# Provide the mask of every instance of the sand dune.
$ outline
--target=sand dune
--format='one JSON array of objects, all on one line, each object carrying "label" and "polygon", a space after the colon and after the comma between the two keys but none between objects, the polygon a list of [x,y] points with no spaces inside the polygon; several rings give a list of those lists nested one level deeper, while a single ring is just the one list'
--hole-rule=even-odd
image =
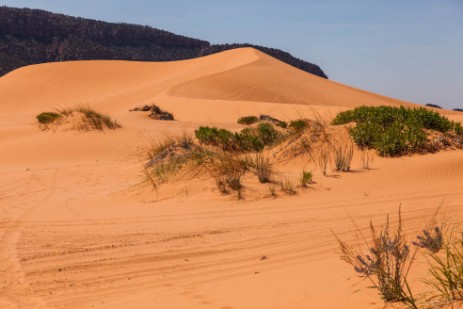
[{"label": "sand dune", "polygon": [[[279,171],[294,180],[303,167],[313,170],[316,185],[294,197],[282,195],[278,199],[259,198],[262,192],[250,190],[245,201],[219,195],[212,180],[200,178],[167,184],[157,193],[140,185],[143,176],[139,157],[141,148],[151,140],[158,140],[165,134],[189,133],[200,125],[220,125],[231,129],[240,128],[236,121],[241,115],[266,113],[285,120],[315,113],[328,116],[340,110],[361,105],[414,105],[316,77],[282,63],[253,49],[245,48],[188,61],[158,63],[144,63],[117,61],[86,61],[45,64],[21,68],[0,79],[0,308],[316,308],[382,308],[383,304],[374,289],[353,293],[368,283],[359,283],[351,269],[339,260],[332,230],[342,237],[351,238],[351,215],[363,226],[371,218],[380,221],[388,213],[395,213],[401,203],[407,230],[420,228],[442,202],[448,216],[455,220],[462,218],[463,184],[463,157],[461,151],[447,151],[436,154],[392,159],[374,158],[371,171],[360,170],[360,155],[356,153],[353,164],[354,172],[325,178],[313,163],[300,159],[278,165]],[[124,127],[113,132],[40,131],[35,118],[38,113],[80,103],[87,104],[116,118]],[[152,121],[144,113],[128,112],[133,107],[153,102],[173,113],[177,122]],[[455,113],[448,113],[457,121],[463,118]]]}]

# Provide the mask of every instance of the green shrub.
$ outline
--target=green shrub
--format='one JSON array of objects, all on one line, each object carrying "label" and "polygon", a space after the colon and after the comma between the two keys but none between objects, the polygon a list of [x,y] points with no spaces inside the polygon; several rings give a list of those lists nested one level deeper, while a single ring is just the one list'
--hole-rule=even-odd
[{"label": "green shrub", "polygon": [[257,132],[258,136],[265,146],[266,145],[270,145],[274,144],[277,139],[279,135],[278,131],[274,128],[272,124],[268,123],[260,123],[257,127]]},{"label": "green shrub", "polygon": [[37,120],[42,124],[49,124],[60,118],[61,116],[60,114],[52,112],[44,112],[36,116]]},{"label": "green shrub", "polygon": [[459,135],[463,135],[463,130],[460,123],[456,123],[450,120],[436,112],[425,108],[413,108],[384,106],[372,107],[362,106],[357,108],[339,113],[332,122],[335,125],[345,124],[355,122],[357,125],[348,129],[355,143],[362,149],[376,149],[381,156],[399,156],[409,153],[424,151],[426,147],[428,132],[425,130],[431,130],[443,133],[443,134],[452,133]]},{"label": "green shrub", "polygon": [[234,146],[234,139],[235,135],[231,132],[225,129],[219,129],[215,127],[204,127],[202,126],[195,130],[195,135],[199,142],[208,145],[216,146],[221,148],[225,150],[233,150]]},{"label": "green shrub", "polygon": [[296,132],[294,133],[300,133],[304,131],[304,130],[308,128],[308,122],[305,120],[301,119],[299,120],[291,121],[289,125],[289,129],[290,128]]},{"label": "green shrub", "polygon": [[256,136],[252,134],[241,133],[235,133],[235,134],[234,138],[236,142],[236,146],[240,151],[245,152],[253,151],[254,152],[260,152],[264,149],[264,145],[262,141]]},{"label": "green shrub", "polygon": [[227,151],[234,151],[247,152],[251,151],[258,152],[262,151],[264,147],[264,144],[259,137],[255,135],[251,129],[247,130],[246,129],[239,133],[233,133],[230,131],[223,129],[219,129],[215,127],[201,127],[195,130],[195,135],[199,142],[204,144],[209,145],[215,146]]},{"label": "green shrub", "polygon": [[240,118],[239,117],[238,122],[239,124],[250,125],[255,123],[258,122],[258,118],[255,116],[245,116]]},{"label": "green shrub", "polygon": [[283,121],[280,121],[275,124],[275,125],[279,127],[284,129],[288,127],[288,126],[287,122]]}]

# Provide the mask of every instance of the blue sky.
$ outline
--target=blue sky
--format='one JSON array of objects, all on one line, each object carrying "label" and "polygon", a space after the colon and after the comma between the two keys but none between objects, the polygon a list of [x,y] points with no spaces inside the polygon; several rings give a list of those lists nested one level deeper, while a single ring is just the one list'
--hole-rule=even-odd
[{"label": "blue sky", "polygon": [[331,79],[359,88],[418,103],[434,103],[450,108],[463,107],[463,0],[321,0],[317,1],[305,0],[280,1],[272,0],[236,0],[232,1],[214,0],[171,0],[167,1],[129,0],[78,0],[7,0],[0,3],[8,6],[39,8],[71,15],[115,22],[126,22],[147,25],[184,35],[207,40],[213,43],[252,43],[285,50],[300,58],[318,64]]}]

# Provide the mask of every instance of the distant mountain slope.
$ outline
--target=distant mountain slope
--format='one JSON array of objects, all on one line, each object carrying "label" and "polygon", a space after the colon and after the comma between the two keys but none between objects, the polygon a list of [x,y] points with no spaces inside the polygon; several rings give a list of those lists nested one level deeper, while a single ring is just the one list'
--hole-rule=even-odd
[{"label": "distant mountain slope", "polygon": [[150,61],[164,61],[190,59],[219,52],[230,49],[247,46],[251,46],[280,60],[303,70],[321,77],[327,78],[323,71],[316,65],[294,57],[290,54],[277,49],[269,48],[247,44],[213,45],[206,41],[186,37],[150,27],[121,23],[111,23],[63,15],[35,9],[21,9],[2,6],[0,10],[0,76],[20,67],[32,64],[71,60],[127,60]]}]

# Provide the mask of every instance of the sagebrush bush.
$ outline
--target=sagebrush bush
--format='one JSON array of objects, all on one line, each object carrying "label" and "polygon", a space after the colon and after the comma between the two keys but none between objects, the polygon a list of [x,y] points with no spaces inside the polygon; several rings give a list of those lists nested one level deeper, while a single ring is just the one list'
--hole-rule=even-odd
[{"label": "sagebrush bush", "polygon": [[44,112],[36,116],[37,120],[42,124],[48,124],[53,123],[53,122],[61,117],[61,115],[57,113],[53,112]]},{"label": "sagebrush bush", "polygon": [[242,133],[235,133],[234,139],[235,139],[237,146],[238,149],[243,152],[247,152],[251,151],[256,152],[260,152],[264,149],[265,145],[264,144],[259,138],[259,137],[251,133],[246,133],[240,132]]},{"label": "sagebrush bush", "polygon": [[463,130],[460,123],[453,122],[436,112],[425,108],[414,108],[383,106],[372,107],[362,106],[357,108],[339,113],[332,122],[335,125],[345,124],[353,122],[357,124],[348,129],[355,143],[362,149],[376,149],[379,155],[384,156],[400,156],[409,153],[422,152],[426,151],[428,132],[430,130],[439,132],[444,134],[451,133],[461,136],[463,135]]},{"label": "sagebrush bush", "polygon": [[208,145],[216,146],[221,148],[225,150],[236,150],[235,140],[234,137],[234,133],[225,129],[221,129],[214,127],[204,127],[202,126],[195,130],[195,135],[199,142]]},{"label": "sagebrush bush", "polygon": [[240,124],[249,125],[256,123],[259,119],[255,116],[246,116],[239,118],[237,122]]},{"label": "sagebrush bush", "polygon": [[308,128],[308,126],[309,126],[307,121],[303,119],[298,119],[300,120],[295,120],[290,122],[289,127],[290,129],[294,130],[294,132],[298,133],[302,133],[304,130]]},{"label": "sagebrush bush", "polygon": [[234,133],[225,129],[219,129],[215,127],[201,127],[195,131],[195,134],[200,143],[201,143],[218,147],[226,151],[249,152],[261,152],[265,146],[274,143],[279,133],[268,123],[262,123],[255,129],[247,128],[242,130],[240,133]]},{"label": "sagebrush bush", "polygon": [[259,123],[257,127],[257,133],[259,138],[263,143],[265,145],[271,145],[275,143],[279,135],[278,131],[274,128],[272,124],[268,123]]}]

